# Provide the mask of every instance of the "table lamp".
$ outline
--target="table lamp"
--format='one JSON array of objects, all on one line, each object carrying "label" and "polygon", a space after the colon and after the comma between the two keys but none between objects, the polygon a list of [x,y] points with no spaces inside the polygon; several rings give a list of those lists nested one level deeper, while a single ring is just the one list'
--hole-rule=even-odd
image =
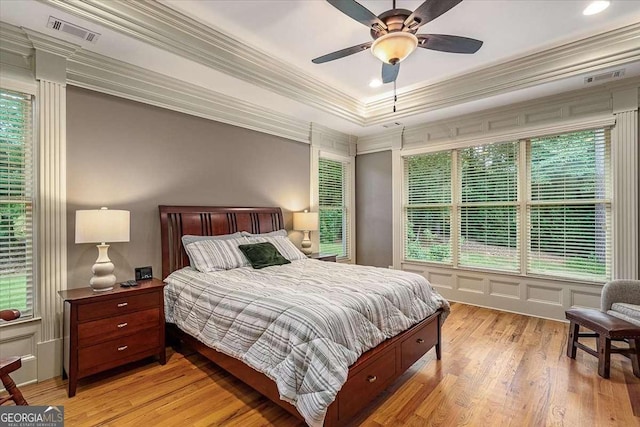
[{"label": "table lamp", "polygon": [[293,214],[293,225],[295,230],[301,231],[305,232],[303,238],[301,245],[301,251],[308,256],[312,253],[312,248],[311,250],[312,243],[310,239],[310,231],[314,231],[318,230],[318,212],[309,212],[306,210],[303,212],[297,212]]},{"label": "table lamp", "polygon": [[90,280],[90,284],[94,291],[106,291],[111,290],[117,279],[113,273],[114,265],[108,257],[108,251],[109,245],[105,243],[128,242],[130,238],[130,212],[123,210],[112,210],[102,207],[101,209],[76,211],[75,236],[75,243],[98,243],[98,258],[92,268],[93,276]]}]

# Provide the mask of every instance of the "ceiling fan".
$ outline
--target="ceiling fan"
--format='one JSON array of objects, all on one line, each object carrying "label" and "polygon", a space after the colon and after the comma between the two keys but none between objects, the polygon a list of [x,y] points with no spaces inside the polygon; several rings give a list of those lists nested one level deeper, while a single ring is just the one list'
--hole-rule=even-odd
[{"label": "ceiling fan", "polygon": [[383,83],[395,82],[400,68],[400,62],[412,53],[417,47],[445,52],[471,54],[477,52],[482,45],[482,41],[465,37],[441,34],[416,34],[417,29],[440,16],[459,4],[463,0],[426,0],[414,11],[396,8],[396,1],[393,0],[393,8],[377,16],[354,0],[326,0],[332,5],[348,16],[370,28],[370,33],[373,41],[339,50],[313,59],[313,63],[319,64],[334,60],[366,50],[371,49],[373,54],[383,62],[382,71],[382,79]]}]

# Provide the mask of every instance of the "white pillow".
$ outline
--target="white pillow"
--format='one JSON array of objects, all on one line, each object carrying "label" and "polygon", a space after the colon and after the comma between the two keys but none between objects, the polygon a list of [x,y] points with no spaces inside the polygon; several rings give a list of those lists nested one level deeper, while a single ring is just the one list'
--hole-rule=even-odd
[{"label": "white pillow", "polygon": [[183,235],[181,239],[184,247],[189,244],[197,241],[208,240],[222,240],[237,239],[243,236],[241,232],[235,232],[235,233],[223,235],[206,236],[200,235]]},{"label": "white pillow", "polygon": [[257,234],[253,234],[246,231],[242,231],[241,234],[246,237],[271,237],[282,236],[287,237],[288,235],[287,231],[285,229],[281,229],[279,230],[266,233]]},{"label": "white pillow", "polygon": [[299,250],[289,238],[285,236],[273,236],[269,237],[257,236],[252,237],[248,237],[248,239],[251,243],[268,242],[272,243],[280,253],[283,257],[290,261],[304,259],[308,257]]},{"label": "white pillow", "polygon": [[201,272],[208,272],[232,269],[251,265],[243,253],[239,250],[238,245],[250,243],[246,238],[241,238],[237,239],[213,240],[202,240],[190,243],[184,247],[189,257],[191,266]]}]

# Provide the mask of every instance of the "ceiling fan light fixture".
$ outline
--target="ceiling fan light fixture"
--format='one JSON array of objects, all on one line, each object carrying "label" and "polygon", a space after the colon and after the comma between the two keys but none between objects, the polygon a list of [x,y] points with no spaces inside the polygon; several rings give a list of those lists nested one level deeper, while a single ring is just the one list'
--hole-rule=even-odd
[{"label": "ceiling fan light fixture", "polygon": [[376,39],[371,46],[371,52],[379,59],[384,62],[392,65],[403,60],[408,56],[416,49],[418,42],[417,37],[413,34],[406,32],[391,32]]},{"label": "ceiling fan light fixture", "polygon": [[584,9],[583,14],[587,16],[596,14],[601,12],[608,8],[610,4],[610,1],[606,0],[599,0],[597,1],[593,1]]}]

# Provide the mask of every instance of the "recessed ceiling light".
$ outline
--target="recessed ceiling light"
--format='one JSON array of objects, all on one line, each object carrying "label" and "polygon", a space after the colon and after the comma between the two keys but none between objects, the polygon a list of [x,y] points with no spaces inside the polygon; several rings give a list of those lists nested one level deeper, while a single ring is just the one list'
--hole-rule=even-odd
[{"label": "recessed ceiling light", "polygon": [[375,78],[370,81],[369,86],[372,88],[376,88],[382,86],[382,81],[379,79]]},{"label": "recessed ceiling light", "polygon": [[586,15],[593,15],[599,13],[603,11],[610,5],[610,1],[606,0],[597,0],[599,1],[594,1],[592,2],[584,9],[583,14]]}]

